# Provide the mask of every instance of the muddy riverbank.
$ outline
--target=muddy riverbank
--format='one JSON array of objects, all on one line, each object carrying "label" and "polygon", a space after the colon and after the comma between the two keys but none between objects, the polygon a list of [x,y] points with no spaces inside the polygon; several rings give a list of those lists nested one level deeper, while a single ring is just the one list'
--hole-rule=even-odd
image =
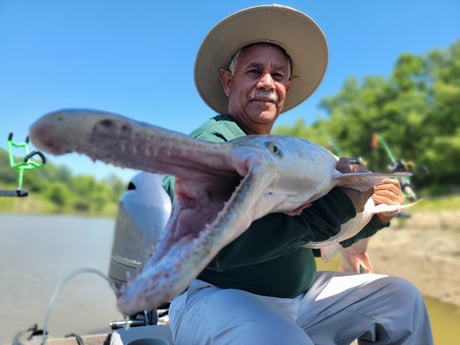
[{"label": "muddy riverbank", "polygon": [[418,212],[412,214],[410,219],[394,219],[390,228],[378,232],[370,241],[368,251],[376,272],[404,277],[417,286],[423,295],[460,307],[460,210],[450,210],[452,211]]}]

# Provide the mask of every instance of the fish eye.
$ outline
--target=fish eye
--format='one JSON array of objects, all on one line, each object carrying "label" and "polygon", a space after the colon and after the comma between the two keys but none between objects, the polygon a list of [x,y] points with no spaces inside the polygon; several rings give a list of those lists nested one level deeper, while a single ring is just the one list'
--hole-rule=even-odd
[{"label": "fish eye", "polygon": [[266,145],[267,147],[270,151],[272,153],[275,155],[281,155],[281,150],[276,144],[272,142],[268,142]]}]

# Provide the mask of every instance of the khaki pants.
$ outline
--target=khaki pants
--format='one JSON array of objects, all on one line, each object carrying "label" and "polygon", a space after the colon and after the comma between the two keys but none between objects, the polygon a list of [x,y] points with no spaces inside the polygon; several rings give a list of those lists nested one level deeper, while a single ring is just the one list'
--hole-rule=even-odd
[{"label": "khaki pants", "polygon": [[256,295],[245,291],[232,289],[221,289],[199,280],[194,280],[187,291],[177,297],[172,301],[169,312],[170,324],[175,345],[283,345],[296,344],[347,345],[359,338],[359,344],[393,344],[418,345],[433,344],[430,325],[423,299],[415,287],[408,282],[399,278],[373,274],[354,274],[334,272],[318,272],[315,282],[307,292],[294,298],[279,298]]}]

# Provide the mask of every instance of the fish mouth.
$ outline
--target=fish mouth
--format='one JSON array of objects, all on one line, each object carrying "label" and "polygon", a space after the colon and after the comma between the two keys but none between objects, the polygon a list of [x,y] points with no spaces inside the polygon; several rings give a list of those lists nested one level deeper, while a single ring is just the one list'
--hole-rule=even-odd
[{"label": "fish mouth", "polygon": [[169,301],[184,290],[212,259],[219,250],[241,234],[251,224],[252,216],[245,211],[252,208],[263,192],[264,181],[269,181],[270,173],[256,182],[254,177],[260,172],[253,168],[255,161],[244,156],[235,157],[231,145],[206,142],[175,132],[166,130],[109,113],[86,110],[62,110],[45,115],[31,127],[29,137],[36,147],[56,155],[72,152],[82,153],[93,159],[118,166],[149,172],[175,176],[173,211],[160,242],[152,245],[156,246],[140,273],[131,279],[117,293],[118,309],[127,316],[142,310],[151,310]]},{"label": "fish mouth", "polygon": [[35,146],[53,154],[63,154],[69,152],[83,153],[93,159],[119,166],[149,172],[175,176],[173,211],[160,241],[153,245],[154,249],[141,271],[117,291],[117,308],[125,315],[132,315],[143,310],[152,310],[169,301],[186,289],[189,283],[198,275],[223,247],[236,238],[249,227],[255,215],[249,212],[257,204],[271,180],[272,174],[260,165],[261,158],[254,154],[249,158],[243,155],[234,155],[232,145],[206,142],[185,135],[109,114],[80,111],[76,117],[64,111],[51,114],[30,128],[30,137]]},{"label": "fish mouth", "polygon": [[241,176],[235,170],[219,176],[211,175],[203,175],[203,180],[197,189],[197,180],[176,178],[175,184],[173,212],[165,230],[165,234],[144,266],[143,270],[117,292],[117,307],[125,315],[130,315],[143,310],[151,310],[171,300],[186,289],[190,282],[206,267],[222,248],[240,235],[252,222],[252,215],[244,214],[260,200],[256,195],[261,195],[267,180],[261,181],[252,170],[248,170],[246,175]]}]

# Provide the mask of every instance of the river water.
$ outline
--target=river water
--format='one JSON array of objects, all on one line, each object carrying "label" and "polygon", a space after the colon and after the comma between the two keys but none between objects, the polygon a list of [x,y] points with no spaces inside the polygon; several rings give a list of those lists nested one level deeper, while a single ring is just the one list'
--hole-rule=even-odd
[{"label": "river water", "polygon": [[[48,303],[54,291],[66,276],[82,268],[92,268],[107,274],[109,265],[114,223],[113,219],[97,219],[67,216],[41,216],[0,214],[0,333],[0,345],[11,344],[11,340],[18,331],[27,329],[36,323],[43,329]],[[110,322],[121,318],[115,307],[115,297],[107,281],[94,274],[80,274],[66,283],[55,301],[48,322],[48,328],[50,336],[62,336],[69,333],[81,334],[92,330],[107,329]]]},{"label": "river water", "polygon": [[[51,216],[0,214],[0,345],[9,345],[17,332],[27,329],[36,324],[43,329],[48,304],[55,290],[65,278],[83,268],[91,268],[104,274],[108,273],[113,233],[115,224],[113,219],[100,219],[71,216]],[[109,331],[109,323],[122,317],[116,309],[115,297],[107,281],[96,274],[87,272],[75,276],[64,284],[52,307],[48,322],[48,331],[51,336],[62,336],[69,333],[81,334],[98,331]],[[429,312],[432,322],[436,345],[457,344],[460,338],[460,309],[426,297]]]}]

